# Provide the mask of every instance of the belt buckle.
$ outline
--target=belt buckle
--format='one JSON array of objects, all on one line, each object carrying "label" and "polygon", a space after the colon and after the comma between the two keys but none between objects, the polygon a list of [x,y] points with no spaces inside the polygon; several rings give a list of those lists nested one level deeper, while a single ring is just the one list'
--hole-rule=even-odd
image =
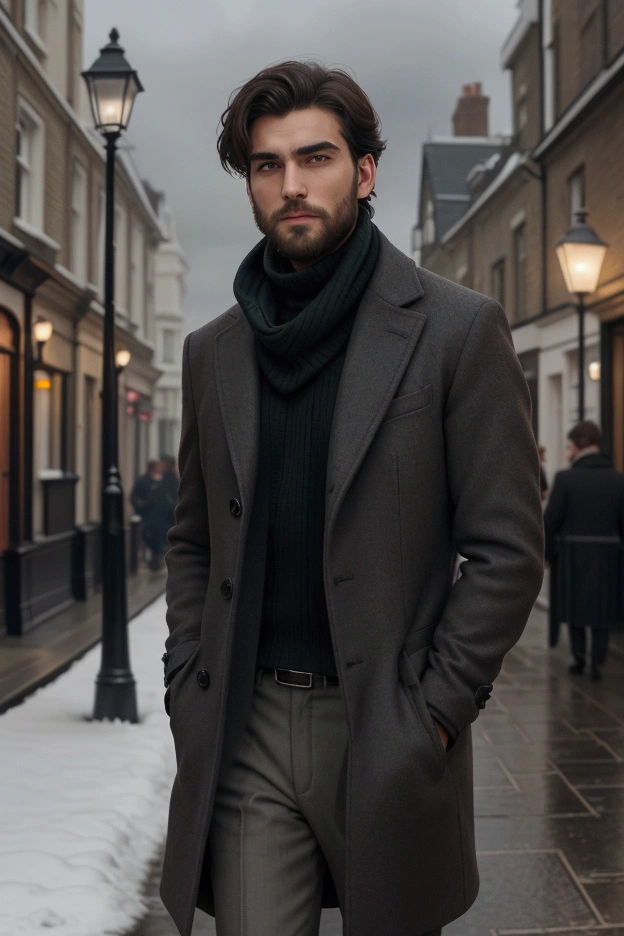
[{"label": "belt buckle", "polygon": [[294,673],[298,675],[304,675],[308,677],[308,685],[298,683],[286,682],[278,678],[278,673],[285,671],[276,668],[274,672],[276,682],[283,685],[296,688],[300,688],[311,689],[313,686],[313,674],[300,671],[287,670],[286,672]]}]

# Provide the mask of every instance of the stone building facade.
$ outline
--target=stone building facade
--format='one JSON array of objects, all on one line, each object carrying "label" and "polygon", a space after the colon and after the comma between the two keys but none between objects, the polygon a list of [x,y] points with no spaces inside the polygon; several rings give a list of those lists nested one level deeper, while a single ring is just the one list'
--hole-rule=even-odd
[{"label": "stone building facade", "polygon": [[578,365],[578,321],[576,301],[566,290],[555,248],[581,206],[589,211],[588,221],[609,245],[596,294],[589,297],[585,331],[585,379],[586,417],[602,422],[606,443],[620,469],[624,466],[624,234],[620,221],[624,196],[624,171],[618,154],[624,104],[624,7],[615,0],[519,0],[517,21],[501,51],[501,67],[511,72],[513,133],[505,146],[488,136],[493,146],[501,146],[499,159],[477,162],[467,172],[468,198],[456,223],[436,231],[430,244],[424,245],[427,148],[436,146],[436,140],[424,146],[420,210],[414,238],[425,266],[500,300],[508,314],[515,345],[532,393],[536,436],[546,447],[550,474],[565,466],[565,437],[577,417]]},{"label": "stone building facade", "polygon": [[[100,402],[102,359],[105,160],[102,138],[93,130],[82,77],[83,0],[0,0],[0,335],[0,626],[18,635],[92,591],[98,582],[97,550],[101,484],[100,447]],[[155,352],[157,337],[155,312],[158,256],[166,247],[168,232],[122,141],[116,176],[116,347],[131,352],[130,364],[119,375],[120,469],[127,494],[150,456],[155,386],[162,373]],[[52,323],[52,335],[40,350],[33,335],[39,319]]]}]

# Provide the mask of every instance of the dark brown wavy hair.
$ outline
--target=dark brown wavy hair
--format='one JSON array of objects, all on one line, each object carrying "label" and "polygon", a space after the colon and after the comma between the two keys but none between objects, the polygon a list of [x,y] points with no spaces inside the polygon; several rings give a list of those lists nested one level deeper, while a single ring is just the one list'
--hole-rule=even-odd
[{"label": "dark brown wavy hair", "polygon": [[[313,61],[286,61],[265,69],[234,91],[221,118],[217,147],[222,166],[231,174],[244,178],[248,178],[251,147],[250,131],[255,120],[262,116],[284,116],[294,110],[318,107],[329,111],[338,119],[354,163],[367,154],[371,154],[376,165],[386,146],[380,135],[381,127],[380,120],[367,95],[347,72],[339,68],[330,68]],[[366,198],[359,202],[372,218],[374,211],[370,199],[374,191]]]}]

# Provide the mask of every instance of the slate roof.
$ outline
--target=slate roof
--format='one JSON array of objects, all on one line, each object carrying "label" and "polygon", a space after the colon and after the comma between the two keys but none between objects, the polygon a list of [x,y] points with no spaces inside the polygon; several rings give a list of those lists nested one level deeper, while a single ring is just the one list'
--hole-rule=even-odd
[{"label": "slate roof", "polygon": [[[484,138],[455,138],[451,140],[435,140],[425,143],[423,147],[422,180],[428,175],[433,196],[435,211],[436,241],[439,242],[444,235],[462,216],[468,210],[470,203],[470,189],[467,178],[472,168],[479,163],[483,163],[496,154],[502,154],[508,144],[505,140],[494,138],[490,141]],[[421,205],[421,225],[423,220]]]}]

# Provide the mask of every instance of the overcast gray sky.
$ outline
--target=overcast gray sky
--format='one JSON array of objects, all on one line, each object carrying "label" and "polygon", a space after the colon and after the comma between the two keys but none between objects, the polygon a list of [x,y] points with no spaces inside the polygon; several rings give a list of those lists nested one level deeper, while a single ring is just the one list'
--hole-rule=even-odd
[{"label": "overcast gray sky", "polygon": [[175,215],[180,239],[190,266],[185,310],[190,330],[215,317],[232,304],[232,280],[240,261],[260,236],[254,227],[242,180],[231,179],[221,168],[215,148],[217,124],[231,91],[268,64],[288,57],[313,57],[350,68],[379,113],[388,147],[379,164],[375,221],[396,246],[409,253],[411,228],[415,220],[419,183],[421,144],[431,135],[450,135],[450,118],[463,83],[481,80],[490,98],[490,133],[510,130],[509,76],[499,70],[500,49],[516,18],[516,0],[316,0],[312,3],[287,0],[94,0],[85,0],[85,64],[90,66],[114,25],[119,29],[129,62],[137,69],[146,90],[137,99],[128,138],[138,169],[157,189],[164,189]]}]

